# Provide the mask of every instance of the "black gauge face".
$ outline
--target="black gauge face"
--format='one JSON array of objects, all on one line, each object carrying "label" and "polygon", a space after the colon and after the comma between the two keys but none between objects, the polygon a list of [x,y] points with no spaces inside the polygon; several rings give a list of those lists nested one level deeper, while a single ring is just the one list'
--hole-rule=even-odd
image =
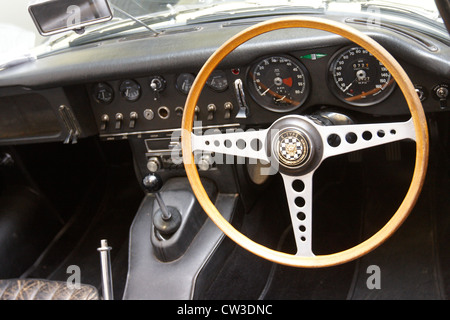
[{"label": "black gauge face", "polygon": [[119,89],[122,96],[123,97],[128,101],[132,102],[136,101],[140,98],[141,92],[141,88],[139,84],[136,81],[132,80],[124,80],[121,84]]},{"label": "black gauge face", "polygon": [[206,83],[209,87],[216,91],[220,92],[225,91],[228,87],[228,81],[225,72],[220,70],[216,70],[211,73],[211,74]]},{"label": "black gauge face", "polygon": [[309,77],[306,69],[300,62],[285,56],[273,56],[259,61],[250,68],[248,77],[249,87],[249,91],[254,100],[263,107],[269,110],[277,112],[284,112],[291,111],[301,106],[307,98],[309,91]]},{"label": "black gauge face", "polygon": [[187,73],[182,73],[177,77],[176,84],[177,89],[184,94],[188,94],[190,90],[195,79],[195,77],[193,74]]},{"label": "black gauge face", "polygon": [[357,106],[369,106],[380,102],[388,97],[395,87],[395,81],[387,69],[370,53],[366,50],[360,47],[351,47],[338,52],[332,61],[329,70],[329,86],[333,93],[341,100],[349,104]]},{"label": "black gauge face", "polygon": [[114,91],[112,87],[105,83],[99,83],[94,86],[93,95],[94,99],[99,103],[107,104],[111,103],[114,98]]}]

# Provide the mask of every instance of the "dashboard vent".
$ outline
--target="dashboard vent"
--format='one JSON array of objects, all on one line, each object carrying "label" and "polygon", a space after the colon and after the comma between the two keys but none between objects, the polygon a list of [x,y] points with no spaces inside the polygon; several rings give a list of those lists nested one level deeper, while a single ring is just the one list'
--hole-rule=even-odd
[{"label": "dashboard vent", "polygon": [[259,20],[257,21],[253,20],[251,21],[241,21],[231,22],[223,23],[222,26],[223,28],[228,27],[242,26],[246,26],[253,25],[258,23],[263,22],[263,20]]},{"label": "dashboard vent", "polygon": [[199,31],[203,28],[201,27],[189,27],[185,28],[173,28],[164,30],[160,30],[160,35],[166,35],[183,33],[190,32],[194,32]]}]

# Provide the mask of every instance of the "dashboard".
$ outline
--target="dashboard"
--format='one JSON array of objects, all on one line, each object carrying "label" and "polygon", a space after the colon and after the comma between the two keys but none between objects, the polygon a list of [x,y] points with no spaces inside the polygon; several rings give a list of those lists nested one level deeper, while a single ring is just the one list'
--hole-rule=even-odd
[{"label": "dashboard", "polygon": [[[206,83],[195,111],[195,118],[203,127],[220,126],[225,128],[230,126],[263,127],[268,125],[284,114],[290,113],[301,114],[311,114],[323,108],[341,110],[349,115],[357,114],[396,116],[410,114],[404,99],[387,69],[365,49],[351,44],[336,46],[320,47],[297,51],[273,53],[256,57],[246,64],[240,64],[215,70]],[[109,140],[121,139],[148,134],[157,137],[159,131],[179,128],[187,95],[195,79],[197,70],[187,68],[181,72],[153,74],[143,77],[128,78],[90,83],[86,87],[101,139]],[[438,88],[448,88],[448,84],[444,80],[438,81],[430,75],[415,71],[413,66],[405,64],[408,69],[420,79],[414,84],[427,111],[441,111],[437,93]]]},{"label": "dashboard", "polygon": [[[148,159],[168,152],[179,143],[172,139],[174,132],[180,129],[184,105],[190,88],[203,63],[228,38],[259,20],[245,19],[232,22],[206,23],[194,28],[189,25],[157,37],[141,34],[87,44],[50,54],[35,61],[0,72],[0,145],[54,141],[74,143],[80,138],[97,135],[105,141],[138,139]],[[223,130],[237,128],[265,128],[285,113],[312,115],[324,109],[342,113],[359,123],[366,117],[404,117],[410,114],[402,94],[389,73],[370,53],[345,39],[322,31],[306,29],[288,29],[275,31],[258,37],[239,47],[225,59],[211,75],[200,96],[195,115],[199,127]],[[450,62],[448,45],[426,35],[410,30],[400,32],[383,27],[375,31],[359,25],[352,24],[379,42],[399,61],[415,85],[426,112],[446,112],[448,105]],[[330,17],[350,25],[348,16]]]}]

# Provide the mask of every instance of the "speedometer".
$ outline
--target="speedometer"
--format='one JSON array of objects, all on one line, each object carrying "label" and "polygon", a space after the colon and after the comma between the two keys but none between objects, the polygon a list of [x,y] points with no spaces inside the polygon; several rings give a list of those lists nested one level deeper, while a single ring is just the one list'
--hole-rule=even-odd
[{"label": "speedometer", "polygon": [[309,90],[309,76],[306,68],[299,62],[290,57],[281,55],[265,58],[257,62],[250,68],[248,77],[249,87],[249,91],[254,100],[261,106],[269,110],[277,112],[284,112],[291,111],[299,107],[304,103],[308,96]]},{"label": "speedometer", "polygon": [[351,105],[360,106],[369,106],[381,102],[389,96],[395,87],[395,81],[387,69],[369,52],[361,47],[350,47],[340,51],[332,58],[329,70],[329,86],[332,92],[341,100]]}]

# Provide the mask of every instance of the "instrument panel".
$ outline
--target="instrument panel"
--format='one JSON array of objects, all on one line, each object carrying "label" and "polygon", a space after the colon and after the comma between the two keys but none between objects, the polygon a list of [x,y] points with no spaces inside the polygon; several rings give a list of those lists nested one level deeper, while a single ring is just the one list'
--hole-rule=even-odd
[{"label": "instrument panel", "polygon": [[[308,113],[312,109],[325,107],[340,108],[366,113],[383,114],[408,112],[407,106],[394,110],[383,102],[395,92],[396,84],[388,70],[368,51],[355,45],[341,47],[330,47],[312,50],[275,54],[258,58],[246,65],[215,70],[207,80],[195,112],[195,120],[202,122],[201,126],[256,126],[275,121],[282,113]],[[180,128],[185,101],[196,75],[196,70],[186,70],[186,72],[155,75],[139,78],[99,82],[90,85],[89,89],[94,112],[101,137],[113,137],[126,138],[130,135],[150,131],[175,129]],[[246,113],[242,112],[241,108],[247,108]]]}]

